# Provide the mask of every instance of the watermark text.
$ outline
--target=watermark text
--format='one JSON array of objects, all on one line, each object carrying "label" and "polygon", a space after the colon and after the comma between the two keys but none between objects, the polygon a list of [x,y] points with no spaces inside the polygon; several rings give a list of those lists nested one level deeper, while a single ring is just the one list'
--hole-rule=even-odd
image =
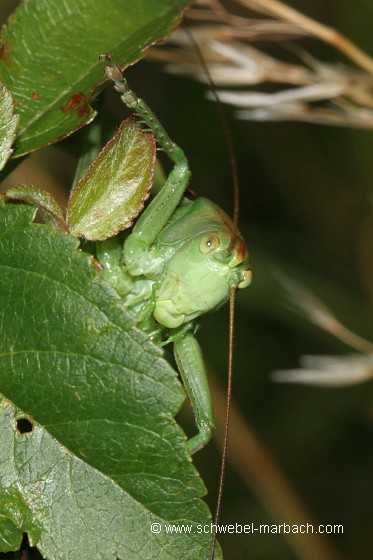
[{"label": "watermark text", "polygon": [[151,523],[151,532],[157,534],[161,533],[176,534],[243,534],[288,534],[292,533],[303,534],[343,534],[344,529],[342,524],[326,524],[314,525],[309,523],[301,524],[289,524],[285,523],[279,524],[253,524],[255,523],[243,524],[238,523],[232,524],[217,524],[212,523],[203,525],[199,524],[179,524],[181,525],[173,524]]}]

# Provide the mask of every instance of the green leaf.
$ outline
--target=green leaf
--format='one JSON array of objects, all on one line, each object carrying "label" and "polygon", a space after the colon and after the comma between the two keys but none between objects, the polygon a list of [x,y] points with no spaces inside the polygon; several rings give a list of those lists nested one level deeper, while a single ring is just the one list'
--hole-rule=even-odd
[{"label": "green leaf", "polygon": [[38,188],[31,184],[23,184],[25,185],[20,185],[7,190],[6,197],[12,199],[25,201],[37,205],[41,211],[45,222],[53,224],[63,229],[67,230],[67,226],[65,222],[62,210],[51,194]]},{"label": "green leaf", "polygon": [[92,120],[95,114],[90,105],[90,96],[97,83],[103,81],[103,67],[98,61],[99,54],[109,51],[121,65],[131,64],[141,57],[145,48],[169,34],[173,27],[177,25],[180,15],[180,10],[189,4],[186,0],[90,0],[66,0],[59,2],[52,0],[32,0],[20,4],[2,31],[0,62],[0,78],[12,92],[21,118],[16,149],[17,157],[64,137]]},{"label": "green leaf", "polygon": [[36,423],[31,433],[20,434],[15,428],[16,420],[21,414],[5,399],[0,404],[0,428],[2,436],[2,451],[0,462],[2,477],[0,485],[0,508],[3,513],[3,503],[7,505],[6,516],[0,514],[0,550],[9,551],[19,547],[23,532],[28,532],[30,543],[38,548],[48,560],[59,559],[85,560],[100,559],[155,559],[165,560],[177,558],[201,558],[199,548],[189,542],[194,551],[187,552],[188,542],[183,543],[174,535],[151,534],[151,523],[165,523],[162,519],[148,511],[112,480],[73,455]]},{"label": "green leaf", "polygon": [[31,542],[36,542],[40,537],[40,528],[37,523],[34,523],[32,511],[18,487],[9,485],[9,473],[12,463],[9,459],[12,455],[8,449],[9,442],[14,444],[13,438],[8,437],[9,414],[12,414],[7,403],[0,398],[0,426],[2,437],[2,449],[6,452],[1,455],[0,462],[1,475],[0,484],[0,551],[5,552],[16,550],[20,547],[23,533],[28,532]]},{"label": "green leaf", "polygon": [[143,208],[144,201],[148,196],[152,181],[156,154],[156,148],[153,134],[141,131],[137,125],[130,119],[123,122],[114,138],[110,140],[91,165],[86,174],[79,182],[71,195],[67,210],[67,219],[71,233],[92,240],[102,240],[113,236],[120,231],[131,226],[133,220]]},{"label": "green leaf", "polygon": [[[8,403],[3,404],[1,426],[0,475],[1,493],[22,492],[13,499],[15,514],[9,516],[10,532],[24,531],[26,524],[15,524],[19,517],[27,518],[27,529],[43,554],[50,560],[134,559],[184,559],[209,558],[210,534],[151,533],[151,522],[182,524],[210,524],[208,509],[200,499],[204,487],[187,454],[184,435],[173,419],[183,401],[183,392],[175,373],[163,358],[162,353],[134,324],[121,305],[119,296],[97,274],[90,256],[78,250],[76,238],[47,225],[29,223],[35,211],[32,206],[0,203],[0,386],[2,392],[21,412]],[[15,427],[15,419],[26,416],[32,423],[32,432],[20,434]],[[27,508],[33,513],[31,523]]]},{"label": "green leaf", "polygon": [[11,93],[7,89],[4,85],[0,83],[0,170],[2,169],[13,151],[11,147],[15,139],[16,130],[19,120],[19,116],[14,114],[14,105]]}]

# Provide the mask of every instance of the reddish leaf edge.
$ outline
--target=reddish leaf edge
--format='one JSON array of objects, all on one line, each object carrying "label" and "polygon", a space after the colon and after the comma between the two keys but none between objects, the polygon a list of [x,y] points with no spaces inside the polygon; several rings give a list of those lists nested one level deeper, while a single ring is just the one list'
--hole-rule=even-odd
[{"label": "reddish leaf edge", "polygon": [[[1,195],[1,199],[5,200],[18,201],[36,206],[36,207],[50,216],[53,222],[58,229],[61,229],[69,233],[69,229],[63,216],[63,211],[55,199],[50,193],[32,185],[31,185],[19,185],[10,189]],[[26,193],[24,188],[28,186],[31,187],[40,194],[42,198],[37,198],[37,194]],[[41,199],[50,200],[51,204],[55,207],[55,211]]]},{"label": "reddish leaf edge", "polygon": [[[116,133],[105,145],[89,166],[84,176],[82,177],[71,191],[69,197],[66,210],[66,223],[69,224],[69,216],[74,200],[73,200],[82,185],[91,174],[98,160],[102,158],[105,154],[116,141],[122,130],[129,122],[133,122],[134,118],[135,117],[131,116],[122,121],[119,126]],[[149,180],[146,192],[142,198],[142,202],[139,206],[138,211],[132,215],[131,219],[119,224],[115,231],[104,237],[97,238],[95,237],[85,236],[83,237],[89,241],[101,241],[113,237],[122,231],[131,227],[138,216],[140,215],[144,208],[146,200],[149,198],[151,189],[154,182],[154,172],[156,160],[156,142],[153,134],[149,129],[145,132],[151,136],[154,147],[153,153],[152,170]]]}]

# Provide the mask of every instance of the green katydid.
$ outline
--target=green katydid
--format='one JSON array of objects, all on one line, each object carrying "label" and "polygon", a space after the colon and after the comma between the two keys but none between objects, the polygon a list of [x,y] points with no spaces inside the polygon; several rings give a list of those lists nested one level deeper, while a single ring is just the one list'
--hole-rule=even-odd
[{"label": "green katydid", "polygon": [[[102,266],[98,266],[101,277],[113,286],[122,298],[121,302],[132,314],[150,339],[160,346],[172,342],[181,376],[194,409],[198,433],[187,442],[189,453],[194,453],[203,447],[211,437],[214,426],[211,396],[200,348],[195,338],[196,320],[201,314],[216,309],[229,298],[232,302],[235,289],[248,286],[251,280],[247,248],[235,225],[237,212],[233,221],[215,204],[203,198],[190,200],[184,196],[190,176],[187,160],[182,150],[174,144],[147,105],[130,90],[119,67],[113,64],[106,68],[106,76],[112,80],[123,101],[147,126],[153,134],[144,133],[135,125],[121,127],[118,134],[135,128],[140,137],[147,137],[154,148],[153,137],[174,163],[174,167],[163,186],[139,217],[122,245],[115,233],[123,229],[122,212],[116,208],[116,221],[113,227],[111,212],[103,213],[101,208],[93,203],[90,214],[84,210],[91,204],[91,190],[77,186],[70,197],[66,222],[61,210],[49,194],[29,185],[14,188],[7,192],[8,197],[32,202],[39,206],[47,220],[72,234],[95,241],[94,250]],[[112,161],[107,156],[100,172],[102,178],[98,199],[111,193],[112,180],[108,181],[105,171]],[[95,233],[91,223],[85,231],[80,225],[88,216],[93,217]],[[82,184],[86,186],[94,174],[91,169],[85,176]],[[136,159],[136,171],[143,163],[141,152]],[[212,538],[211,558],[215,557],[214,553],[216,536]],[[221,492],[221,483],[215,523],[219,515]],[[152,164],[154,157],[146,151],[145,159]],[[140,194],[140,209],[147,194]],[[124,169],[122,154],[118,168]],[[225,453],[224,449],[222,464],[222,474],[224,470]],[[137,215],[138,209],[129,219]]]},{"label": "green katydid", "polygon": [[122,248],[115,237],[97,244],[97,256],[104,268],[102,274],[122,295],[124,304],[135,316],[154,341],[160,343],[173,342],[176,361],[186,390],[194,410],[198,433],[187,442],[191,455],[202,448],[210,440],[214,426],[214,419],[210,392],[201,351],[194,334],[196,329],[194,320],[202,314],[217,309],[228,299],[231,288],[245,288],[251,281],[247,248],[239,232],[236,232],[231,220],[217,205],[204,198],[191,201],[183,197],[190,177],[187,159],[180,147],[173,143],[149,107],[131,91],[119,68],[107,54],[101,58],[111,62],[105,69],[106,77],[112,80],[123,101],[147,126],[153,133],[159,145],[175,165],[161,190],[153,199],[138,219]]}]

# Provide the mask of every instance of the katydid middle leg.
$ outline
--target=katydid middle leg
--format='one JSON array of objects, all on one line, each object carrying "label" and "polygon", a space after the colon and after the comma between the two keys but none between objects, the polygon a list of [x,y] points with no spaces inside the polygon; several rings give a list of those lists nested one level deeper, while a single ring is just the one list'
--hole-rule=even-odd
[{"label": "katydid middle leg", "polygon": [[174,341],[174,352],[179,371],[193,408],[196,423],[199,433],[190,439],[187,444],[191,455],[205,446],[211,438],[215,425],[211,395],[201,350],[197,340],[190,331]]}]

